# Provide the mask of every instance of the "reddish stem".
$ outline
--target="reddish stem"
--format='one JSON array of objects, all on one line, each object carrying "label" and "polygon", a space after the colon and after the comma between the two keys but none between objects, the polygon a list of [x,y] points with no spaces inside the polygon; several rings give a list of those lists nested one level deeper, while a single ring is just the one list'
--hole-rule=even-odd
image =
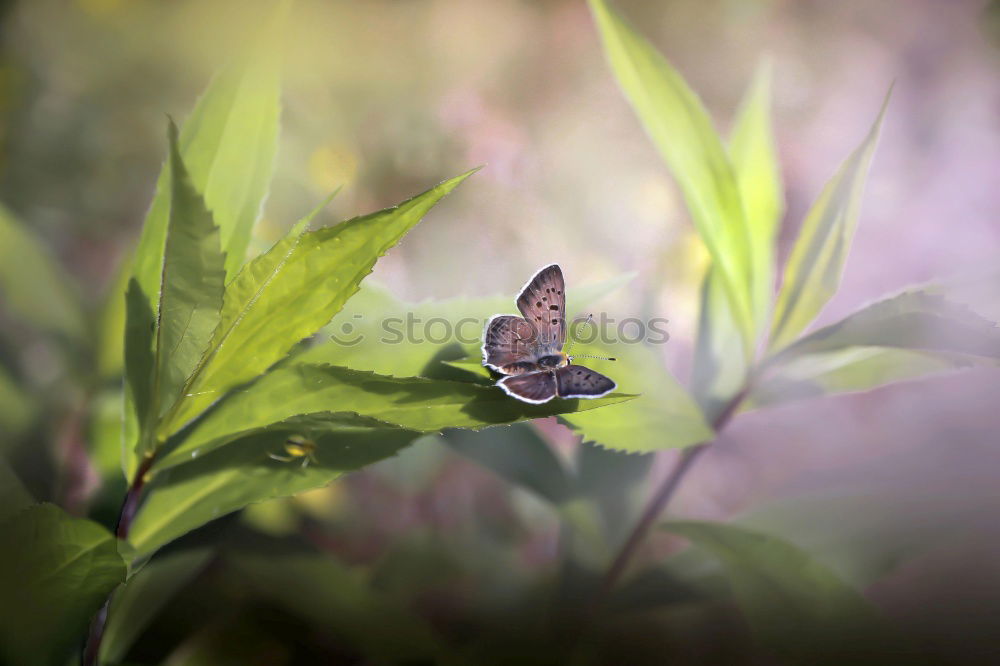
[{"label": "reddish stem", "polygon": [[[695,461],[711,442],[707,441],[693,446],[683,451],[674,468],[650,499],[638,521],[605,574],[593,602],[593,608],[600,606],[616,585],[656,521],[667,505]],[[734,396],[712,423],[713,430],[720,431],[730,420],[747,394],[749,388],[745,388]]]},{"label": "reddish stem", "polygon": [[122,540],[126,539],[140,502],[142,491],[145,485],[147,476],[153,462],[153,457],[145,457],[139,467],[125,497],[119,516],[116,528],[116,537]]},{"label": "reddish stem", "polygon": [[[116,527],[116,535],[118,539],[123,540],[127,538],[133,520],[137,511],[148,473],[153,463],[154,457],[145,457],[137,470],[123,502]],[[115,591],[112,592],[92,621],[89,630],[82,657],[82,666],[95,666],[98,662],[100,649],[107,623],[111,601]]]}]

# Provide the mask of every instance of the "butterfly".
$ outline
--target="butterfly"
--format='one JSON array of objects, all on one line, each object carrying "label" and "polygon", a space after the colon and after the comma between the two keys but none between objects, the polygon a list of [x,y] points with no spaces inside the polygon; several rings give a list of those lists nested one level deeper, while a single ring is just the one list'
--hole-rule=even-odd
[{"label": "butterfly", "polygon": [[566,303],[564,280],[560,267],[554,263],[539,270],[522,289],[516,303],[522,316],[498,314],[490,318],[485,327],[482,349],[484,366],[506,376],[496,384],[509,395],[522,401],[534,404],[546,403],[554,397],[569,398],[599,398],[616,389],[616,383],[600,373],[579,365],[572,365],[573,358],[562,351],[567,336]]}]

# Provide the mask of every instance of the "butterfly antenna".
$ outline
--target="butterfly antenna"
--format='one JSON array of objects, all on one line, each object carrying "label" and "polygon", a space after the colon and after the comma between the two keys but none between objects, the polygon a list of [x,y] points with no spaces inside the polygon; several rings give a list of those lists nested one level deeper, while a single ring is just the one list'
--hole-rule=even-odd
[{"label": "butterfly antenna", "polygon": [[[565,352],[571,361],[576,358],[589,358],[610,361],[616,361],[617,359],[613,357],[606,357],[591,355],[583,355],[569,356],[568,353],[576,342],[575,336],[570,342]],[[585,325],[592,324],[593,319],[593,315],[589,314],[587,318],[583,323]]]},{"label": "butterfly antenna", "polygon": [[569,357],[572,361],[578,358],[586,358],[602,360],[609,361],[617,361],[617,358],[613,357],[607,357],[592,355],[577,355]]},{"label": "butterfly antenna", "polygon": [[[573,337],[570,341],[564,353],[568,354],[577,341],[576,337]],[[591,324],[593,319],[593,315],[589,314],[587,318],[583,323],[584,325]],[[572,331],[572,325],[571,327],[571,333]]]}]

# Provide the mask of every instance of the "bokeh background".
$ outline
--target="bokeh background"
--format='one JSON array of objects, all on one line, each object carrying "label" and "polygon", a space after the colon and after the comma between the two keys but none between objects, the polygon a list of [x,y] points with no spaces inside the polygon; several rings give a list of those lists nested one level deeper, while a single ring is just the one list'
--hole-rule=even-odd
[{"label": "bokeh background", "polygon": [[[636,271],[638,277],[603,305],[610,313],[664,316],[672,322],[666,362],[684,382],[690,370],[698,287],[707,260],[666,169],[615,85],[585,3],[578,0],[370,0],[362,3],[297,0],[290,16],[279,161],[254,248],[264,248],[335,186],[345,187],[324,215],[326,223],[391,205],[473,165],[487,165],[379,263],[372,279],[410,300],[514,292],[538,266],[557,260],[572,286]],[[788,201],[778,252],[783,258],[810,203],[840,162],[866,132],[890,83],[895,86],[842,286],[820,321],[830,322],[887,291],[976,267],[995,267],[1000,256],[1000,8],[973,0],[819,1],[617,1],[616,6],[677,65],[725,131],[757,62],[768,56],[774,65],[774,122]],[[671,509],[677,516],[724,519],[738,515],[816,550],[936,652],[975,661],[996,653],[1000,614],[1000,374],[981,369],[740,416],[690,475]],[[268,1],[9,0],[0,4],[0,201],[52,250],[89,310],[97,312],[138,233],[165,150],[165,113],[182,120],[212,75],[270,10]],[[544,507],[441,444],[430,442],[324,490],[254,507],[236,521],[277,538],[295,534],[351,563],[371,563],[433,548],[461,572],[435,607],[445,614],[496,599],[512,573],[499,574],[488,551],[502,544],[523,568],[554,566],[558,522]],[[19,464],[36,496],[85,505],[100,492],[95,473],[77,470],[54,442],[74,427],[72,370],[91,361],[61,357],[0,305],[0,362],[18,390],[6,390],[5,446],[36,449]],[[534,429],[568,457],[577,445],[574,435],[553,422]],[[386,586],[414,587],[418,572],[388,568]],[[184,644],[185,632],[167,630],[146,645]],[[648,558],[675,547],[664,535],[649,543]],[[671,461],[670,452],[657,459],[645,483],[655,481]],[[641,483],[623,501],[634,504],[645,492]],[[205,616],[217,619],[217,607],[206,601]]]}]

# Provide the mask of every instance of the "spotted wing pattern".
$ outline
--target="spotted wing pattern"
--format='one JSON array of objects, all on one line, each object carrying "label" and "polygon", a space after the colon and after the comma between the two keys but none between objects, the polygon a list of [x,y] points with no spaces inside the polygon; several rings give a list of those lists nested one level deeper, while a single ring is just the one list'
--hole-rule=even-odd
[{"label": "spotted wing pattern", "polygon": [[526,284],[517,300],[517,307],[524,317],[538,332],[538,343],[548,352],[561,350],[566,338],[565,286],[560,266],[553,264],[542,269]]},{"label": "spotted wing pattern", "polygon": [[525,319],[511,315],[498,315],[491,318],[486,327],[483,346],[484,365],[505,374],[520,374],[538,369],[534,362],[535,330]]},{"label": "spotted wing pattern", "polygon": [[499,381],[498,385],[509,395],[525,402],[536,404],[544,403],[556,396],[556,374],[550,370],[506,377]]},{"label": "spotted wing pattern", "polygon": [[555,375],[557,394],[563,398],[596,398],[608,394],[616,388],[616,383],[609,378],[588,368],[578,365],[568,365],[555,370]]}]

